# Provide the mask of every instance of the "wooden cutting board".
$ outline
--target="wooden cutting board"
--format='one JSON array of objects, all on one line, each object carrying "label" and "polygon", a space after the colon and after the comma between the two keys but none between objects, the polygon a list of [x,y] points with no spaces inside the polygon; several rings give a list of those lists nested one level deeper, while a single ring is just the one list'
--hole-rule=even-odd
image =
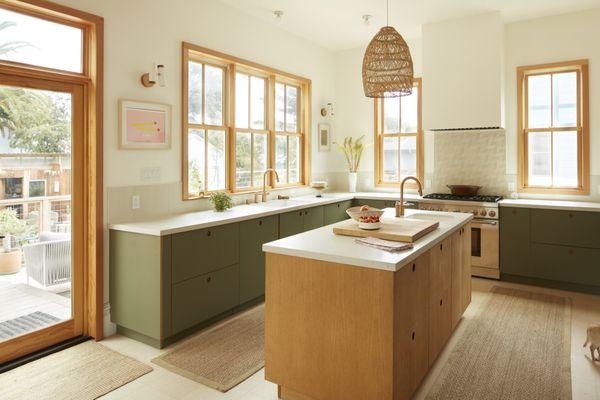
[{"label": "wooden cutting board", "polygon": [[351,219],[338,224],[333,227],[334,234],[358,237],[374,237],[386,240],[411,243],[438,228],[440,222],[434,221],[429,221],[417,219],[402,218],[396,219],[383,219],[381,228],[377,230],[368,230],[360,229],[357,222]]}]

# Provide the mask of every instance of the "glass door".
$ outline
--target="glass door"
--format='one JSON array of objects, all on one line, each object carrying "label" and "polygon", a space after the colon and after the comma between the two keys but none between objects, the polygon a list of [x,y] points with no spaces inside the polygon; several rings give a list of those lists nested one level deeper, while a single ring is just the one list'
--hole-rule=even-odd
[{"label": "glass door", "polygon": [[84,252],[83,173],[83,86],[12,75],[0,74],[0,363],[82,334],[83,324],[83,256]]}]

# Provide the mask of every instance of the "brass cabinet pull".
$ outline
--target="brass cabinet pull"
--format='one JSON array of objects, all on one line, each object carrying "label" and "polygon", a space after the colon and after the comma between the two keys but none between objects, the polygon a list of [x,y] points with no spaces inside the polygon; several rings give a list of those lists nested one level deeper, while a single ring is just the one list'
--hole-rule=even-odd
[{"label": "brass cabinet pull", "polygon": [[299,213],[299,216],[302,216],[303,214],[303,213],[301,210]]},{"label": "brass cabinet pull", "polygon": [[211,277],[207,277],[206,282],[209,283],[211,282],[212,278]]},{"label": "brass cabinet pull", "polygon": [[262,220],[259,220],[258,225],[261,226],[262,226]]},{"label": "brass cabinet pull", "polygon": [[207,236],[210,237],[211,235],[211,231],[209,231],[211,230],[207,231]]}]

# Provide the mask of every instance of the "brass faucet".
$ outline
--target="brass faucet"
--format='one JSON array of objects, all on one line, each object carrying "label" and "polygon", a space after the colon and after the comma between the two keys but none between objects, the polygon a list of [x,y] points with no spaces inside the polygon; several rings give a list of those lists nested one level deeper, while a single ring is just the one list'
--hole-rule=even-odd
[{"label": "brass faucet", "polygon": [[269,172],[273,172],[275,175],[276,181],[279,182],[279,179],[277,171],[271,168],[268,168],[264,173],[263,177],[262,194],[261,196],[262,202],[266,202],[268,193],[266,190],[266,177]]},{"label": "brass faucet", "polygon": [[422,196],[423,194],[422,189],[422,185],[418,178],[410,176],[403,179],[400,184],[400,201],[396,202],[395,207],[396,213],[396,217],[404,217],[404,186],[407,180],[413,180],[417,183],[419,195]]}]

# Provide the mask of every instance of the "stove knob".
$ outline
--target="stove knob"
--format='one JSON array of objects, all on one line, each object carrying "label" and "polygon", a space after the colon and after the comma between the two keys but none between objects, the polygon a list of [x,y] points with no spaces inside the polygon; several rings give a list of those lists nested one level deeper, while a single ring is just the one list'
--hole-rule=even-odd
[{"label": "stove knob", "polygon": [[490,217],[494,217],[496,216],[496,212],[494,211],[490,211],[489,214]]},{"label": "stove knob", "polygon": [[487,211],[485,210],[481,210],[480,213],[481,216],[485,216],[487,215]]}]

